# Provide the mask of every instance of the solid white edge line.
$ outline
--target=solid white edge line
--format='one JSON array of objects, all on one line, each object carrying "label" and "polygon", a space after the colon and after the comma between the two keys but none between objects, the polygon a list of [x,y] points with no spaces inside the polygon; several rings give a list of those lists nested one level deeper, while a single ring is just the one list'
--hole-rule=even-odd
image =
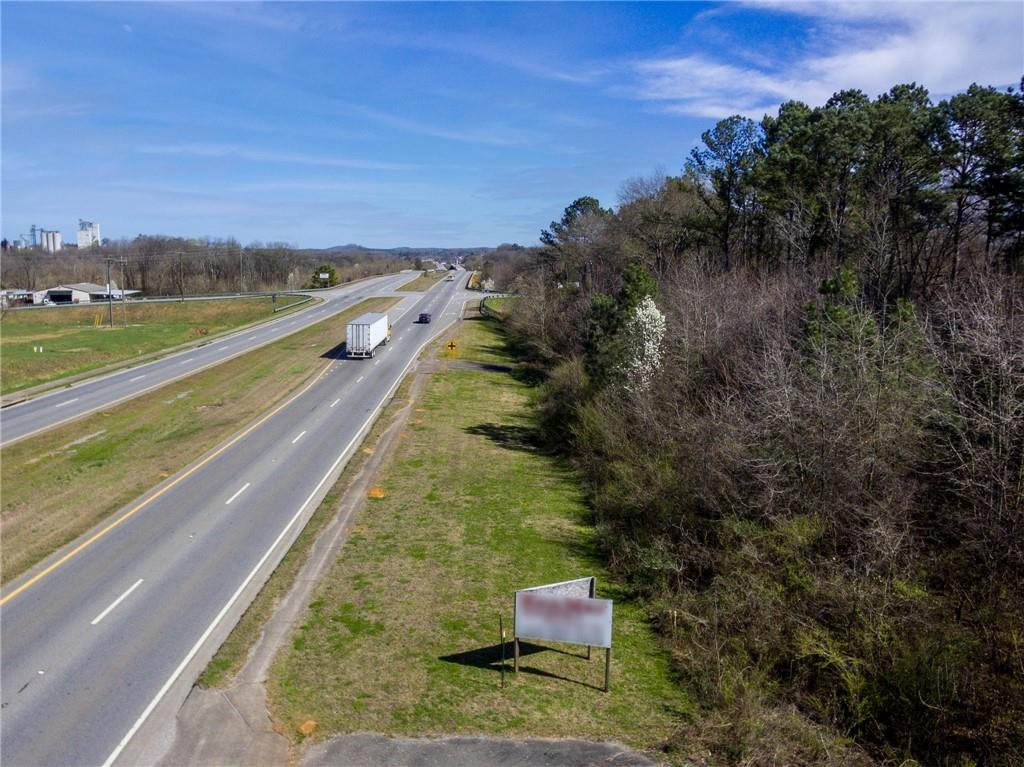
[{"label": "solid white edge line", "polygon": [[90,624],[94,626],[100,622],[144,581],[141,578],[123,593],[94,619]]},{"label": "solid white edge line", "polygon": [[251,483],[247,483],[243,486],[230,497],[225,503],[225,505],[229,505],[243,492],[250,487]]},{"label": "solid white edge line", "polygon": [[307,433],[306,430],[304,430],[298,434],[292,441],[291,444],[295,444]]},{"label": "solid white edge line", "polygon": [[396,388],[427,345],[442,333],[438,332],[426,339],[411,357],[409,362],[397,377],[395,382],[378,404],[374,411],[354,437],[345,447],[330,468],[285,527],[204,632],[135,722],[101,767],[110,767],[151,714],[199,651],[220,622],[238,599],[291,528],[300,517],[305,509],[335,471],[353,445],[365,436],[363,432],[389,397],[392,390]]},{"label": "solid white edge line", "polygon": [[76,397],[69,400],[64,401],[53,406],[55,409],[74,403],[80,399]]}]

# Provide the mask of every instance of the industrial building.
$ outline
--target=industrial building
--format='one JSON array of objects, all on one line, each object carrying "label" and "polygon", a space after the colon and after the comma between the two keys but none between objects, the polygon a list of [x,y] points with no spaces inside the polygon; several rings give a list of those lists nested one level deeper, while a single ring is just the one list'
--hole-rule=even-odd
[{"label": "industrial building", "polygon": [[84,249],[99,245],[101,241],[99,224],[91,222],[80,219],[77,234],[77,245],[79,249]]},{"label": "industrial building", "polygon": [[[66,285],[60,285],[33,293],[33,304],[75,304],[97,302],[103,302],[108,300],[108,290],[107,286],[90,283],[77,283]],[[116,284],[112,283],[109,292],[109,299],[119,301],[142,292],[138,290],[121,290],[117,288]]]}]

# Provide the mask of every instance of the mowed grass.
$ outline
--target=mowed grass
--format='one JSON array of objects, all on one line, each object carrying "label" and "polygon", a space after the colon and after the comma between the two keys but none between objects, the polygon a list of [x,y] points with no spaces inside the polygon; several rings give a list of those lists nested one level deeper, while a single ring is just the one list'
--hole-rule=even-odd
[{"label": "mowed grass", "polygon": [[[304,296],[279,296],[275,304],[271,297],[262,298],[118,305],[114,305],[114,328],[108,326],[107,304],[97,305],[11,311],[4,314],[0,330],[0,391],[5,393],[40,384],[194,341],[273,316],[273,310],[304,300]],[[40,346],[44,350],[40,353],[32,350]],[[126,314],[128,327],[122,326]]]},{"label": "mowed grass", "polygon": [[366,311],[384,311],[396,302],[394,298],[378,298],[364,301],[347,311],[279,341],[96,414],[3,448],[0,452],[0,483],[4,489],[0,510],[0,537],[3,541],[0,576],[6,583],[196,459],[277,403],[329,363],[323,356],[345,340],[345,322]]},{"label": "mowed grass", "polygon": [[431,270],[422,272],[420,275],[398,288],[397,291],[426,291],[449,273],[444,270]]},{"label": "mowed grass", "polygon": [[[461,733],[617,739],[640,749],[658,750],[691,707],[671,678],[669,663],[641,612],[607,576],[595,552],[593,532],[573,474],[534,447],[527,388],[509,374],[441,363],[415,407],[411,420],[377,482],[385,497],[368,501],[347,544],[317,592],[302,623],[276,659],[267,683],[272,712],[284,731],[301,741],[300,725],[315,720],[314,738],[361,730],[415,736]],[[599,596],[616,599],[611,693],[603,693],[603,651],[586,660],[584,648],[571,646],[525,647],[519,677],[508,674],[506,689],[500,689],[499,613],[510,631],[514,589],[596,574]],[[464,361],[493,362],[501,342],[490,322],[466,320],[456,337]]]}]

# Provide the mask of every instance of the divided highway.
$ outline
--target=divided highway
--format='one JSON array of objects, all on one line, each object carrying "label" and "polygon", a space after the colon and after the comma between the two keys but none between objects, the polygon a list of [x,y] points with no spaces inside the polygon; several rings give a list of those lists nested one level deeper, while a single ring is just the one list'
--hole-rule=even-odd
[{"label": "divided highway", "polygon": [[0,410],[0,443],[7,445],[130,398],[284,337],[340,312],[363,299],[391,292],[414,278],[416,274],[406,273],[376,278],[316,293],[324,302],[271,321],[219,338],[206,345],[175,353],[152,362],[124,369],[65,388],[56,390]]},{"label": "divided highway", "polygon": [[[173,717],[198,674],[324,496],[377,413],[428,340],[456,319],[469,295],[462,280],[440,283],[425,294],[412,294],[391,310],[393,338],[373,359],[330,361],[306,387],[201,459],[4,589],[0,602],[0,673],[2,680],[0,751],[5,766],[137,764],[153,757],[152,745]],[[433,313],[433,324],[415,324],[419,312]],[[372,295],[379,284],[359,287],[359,295]]]}]

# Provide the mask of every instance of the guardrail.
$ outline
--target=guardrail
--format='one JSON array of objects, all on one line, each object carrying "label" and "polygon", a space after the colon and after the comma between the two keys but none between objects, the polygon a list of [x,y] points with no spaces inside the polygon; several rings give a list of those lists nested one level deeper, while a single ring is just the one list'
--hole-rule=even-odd
[{"label": "guardrail", "polygon": [[485,296],[480,300],[479,309],[481,316],[496,316],[487,308],[486,303],[489,299],[496,298],[505,298],[512,297],[514,294],[489,294]]},{"label": "guardrail", "polygon": [[314,296],[308,296],[303,300],[280,307],[273,308],[273,315],[281,311],[291,309],[297,307],[314,300]]}]

